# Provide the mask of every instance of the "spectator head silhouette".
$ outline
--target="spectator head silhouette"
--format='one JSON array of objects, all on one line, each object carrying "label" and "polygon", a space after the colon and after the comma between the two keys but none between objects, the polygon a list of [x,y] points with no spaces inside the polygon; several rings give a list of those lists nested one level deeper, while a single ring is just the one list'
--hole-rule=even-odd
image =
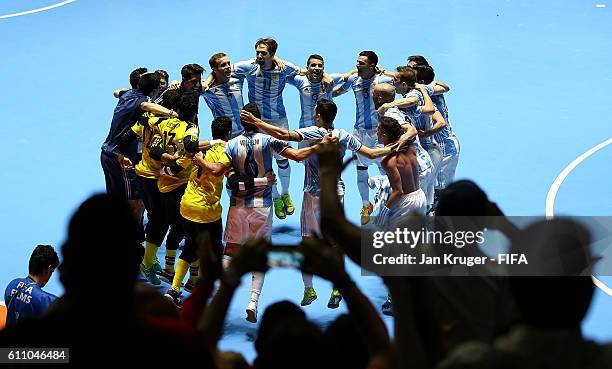
[{"label": "spectator head silhouette", "polygon": [[[104,194],[99,194],[91,197],[81,204],[70,220],[67,238],[62,248],[63,261],[60,267],[60,279],[64,286],[67,294],[80,301],[99,299],[100,295],[111,294],[119,299],[133,294],[134,283],[138,274],[139,258],[139,246],[136,222],[126,201],[115,196]],[[112,266],[109,270],[112,275],[112,283],[96,283],[95,267],[112,261]],[[113,260],[101,260],[104,256],[110,254],[114,255]]]}]

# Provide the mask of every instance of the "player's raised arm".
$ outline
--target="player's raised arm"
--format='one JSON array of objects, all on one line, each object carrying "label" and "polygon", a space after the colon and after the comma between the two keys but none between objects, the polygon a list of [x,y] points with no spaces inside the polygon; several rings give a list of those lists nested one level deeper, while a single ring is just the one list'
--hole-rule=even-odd
[{"label": "player's raised arm", "polygon": [[450,90],[450,87],[446,84],[444,82],[438,81],[433,81],[431,84],[434,90],[434,95],[444,94]]},{"label": "player's raised arm", "polygon": [[433,114],[436,110],[432,100],[425,86],[421,84],[415,83],[415,88],[418,88],[423,96],[424,104],[421,109],[421,114],[428,114],[426,115]]},{"label": "player's raised arm", "polygon": [[432,128],[426,131],[419,131],[419,137],[426,137],[431,135],[439,131],[444,128],[447,124],[440,112],[436,110],[434,114],[432,115],[432,119],[434,123],[432,126]]},{"label": "player's raised arm", "polygon": [[172,110],[166,108],[161,105],[155,103],[149,102],[142,102],[140,105],[140,109],[144,111],[150,112],[154,114],[159,115],[174,117],[178,117],[178,114]]},{"label": "player's raised arm", "polygon": [[220,176],[224,175],[227,171],[231,169],[231,166],[226,165],[222,163],[211,163],[204,160],[204,156],[201,151],[196,153],[193,159],[193,163],[201,168],[204,172],[212,174],[214,176]]},{"label": "player's raised arm", "polygon": [[365,156],[370,159],[372,159],[380,157],[387,155],[391,152],[396,148],[398,144],[394,143],[395,144],[389,145],[384,147],[370,148],[362,144],[358,151],[361,154]]},{"label": "player's raised arm", "polygon": [[287,141],[294,141],[298,142],[302,141],[302,136],[297,133],[297,132],[289,130],[269,124],[260,119],[256,117],[248,111],[242,110],[240,114],[240,119],[242,121],[256,125],[260,130],[269,135],[277,139]]},{"label": "player's raised arm", "polygon": [[113,96],[116,98],[122,97],[121,96],[121,95],[130,90],[127,88],[122,88],[118,89],[113,92]]},{"label": "player's raised arm", "polygon": [[300,149],[295,149],[288,147],[279,154],[284,157],[296,161],[303,161],[311,155],[317,152],[317,151],[322,145],[334,142],[337,143],[338,139],[329,134],[325,135],[321,143],[310,146]]}]

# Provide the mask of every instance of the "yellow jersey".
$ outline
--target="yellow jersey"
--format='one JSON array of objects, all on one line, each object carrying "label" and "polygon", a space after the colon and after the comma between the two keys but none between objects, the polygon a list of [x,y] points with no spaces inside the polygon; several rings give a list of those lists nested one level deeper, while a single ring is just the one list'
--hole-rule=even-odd
[{"label": "yellow jersey", "polygon": [[182,156],[177,159],[175,164],[182,169],[175,175],[161,175],[158,180],[158,187],[161,193],[165,193],[169,192],[179,187],[187,182],[191,173],[192,163],[192,155],[186,156],[184,150],[183,143],[187,137],[191,136],[191,139],[197,141],[199,136],[199,129],[197,125],[180,120],[177,118],[170,118],[162,121],[157,124],[158,133],[152,145],[158,144],[162,147],[163,151],[171,155],[178,151],[182,151]]},{"label": "yellow jersey", "polygon": [[[180,204],[180,212],[181,216],[188,220],[199,223],[208,223],[216,221],[221,218],[222,208],[220,201],[223,187],[223,175],[219,176],[215,176],[211,174],[204,173],[201,167],[195,165],[192,169],[188,184]],[[220,163],[226,166],[231,166],[231,161],[225,152],[224,146],[220,144],[215,144],[205,152],[204,160],[209,163]]]},{"label": "yellow jersey", "polygon": [[147,125],[143,125],[141,121],[138,122],[131,127],[132,131],[137,134],[143,143],[142,152],[142,158],[136,166],[135,169],[137,175],[146,178],[155,179],[160,176],[161,162],[155,160],[150,157],[150,150],[153,139],[153,137],[157,130],[157,124],[165,118],[156,117],[147,112],[142,115],[147,118]]}]

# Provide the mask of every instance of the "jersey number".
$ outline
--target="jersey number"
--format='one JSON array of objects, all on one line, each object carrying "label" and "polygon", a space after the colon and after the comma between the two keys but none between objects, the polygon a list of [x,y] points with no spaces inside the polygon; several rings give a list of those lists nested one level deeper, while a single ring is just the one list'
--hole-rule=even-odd
[{"label": "jersey number", "polygon": [[269,92],[271,88],[271,80],[269,79],[264,79],[263,84],[263,90]]},{"label": "jersey number", "polygon": [[176,152],[176,146],[172,143],[176,135],[176,133],[174,132],[168,132],[164,131],[163,133],[164,137],[164,144],[167,149],[170,146],[172,146]]}]

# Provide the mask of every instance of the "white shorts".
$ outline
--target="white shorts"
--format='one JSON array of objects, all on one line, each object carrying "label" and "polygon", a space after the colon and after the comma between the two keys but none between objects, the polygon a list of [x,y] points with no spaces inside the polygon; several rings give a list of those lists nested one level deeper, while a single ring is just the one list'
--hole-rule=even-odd
[{"label": "white shorts", "polygon": [[[267,120],[266,123],[282,128],[286,130],[289,130],[288,122],[287,118],[283,118],[285,119],[275,120]],[[286,159],[283,156],[273,151],[273,155],[276,160]],[[281,141],[288,144],[290,144],[286,141]]]},{"label": "white shorts", "polygon": [[[353,134],[361,143],[367,147],[372,148],[376,147],[378,144],[378,139],[376,129],[355,129]],[[382,175],[384,172],[381,165],[382,157],[374,159],[370,159],[358,153],[357,155],[356,165],[361,166],[368,167],[369,165],[376,164],[381,172]]]},{"label": "white shorts", "polygon": [[[310,237],[321,236],[320,227],[320,197],[304,191],[301,214],[300,216],[301,232],[301,237]],[[343,195],[339,195],[341,203],[343,203]]]},{"label": "white shorts", "polygon": [[428,205],[433,205],[434,199],[434,190],[436,182],[437,177],[441,167],[442,159],[442,152],[438,144],[433,145],[429,145],[425,147],[426,150],[430,156],[432,163],[432,171],[430,179],[426,187],[420,186],[425,191]]},{"label": "white shorts", "polygon": [[436,184],[436,189],[443,189],[447,187],[450,183],[454,182],[456,168],[458,163],[459,157],[459,152],[449,156],[443,157],[440,166],[440,170],[438,173]]},{"label": "white shorts", "polygon": [[427,203],[425,194],[421,188],[411,193],[401,195],[397,200],[388,214],[390,218],[390,224],[393,225],[401,222],[402,218],[408,215],[416,214],[421,215],[425,215]]},{"label": "white shorts", "polygon": [[271,239],[272,227],[272,207],[248,208],[234,206],[230,206],[227,217],[224,239],[226,243],[242,244],[248,240],[254,238],[260,238]]}]

